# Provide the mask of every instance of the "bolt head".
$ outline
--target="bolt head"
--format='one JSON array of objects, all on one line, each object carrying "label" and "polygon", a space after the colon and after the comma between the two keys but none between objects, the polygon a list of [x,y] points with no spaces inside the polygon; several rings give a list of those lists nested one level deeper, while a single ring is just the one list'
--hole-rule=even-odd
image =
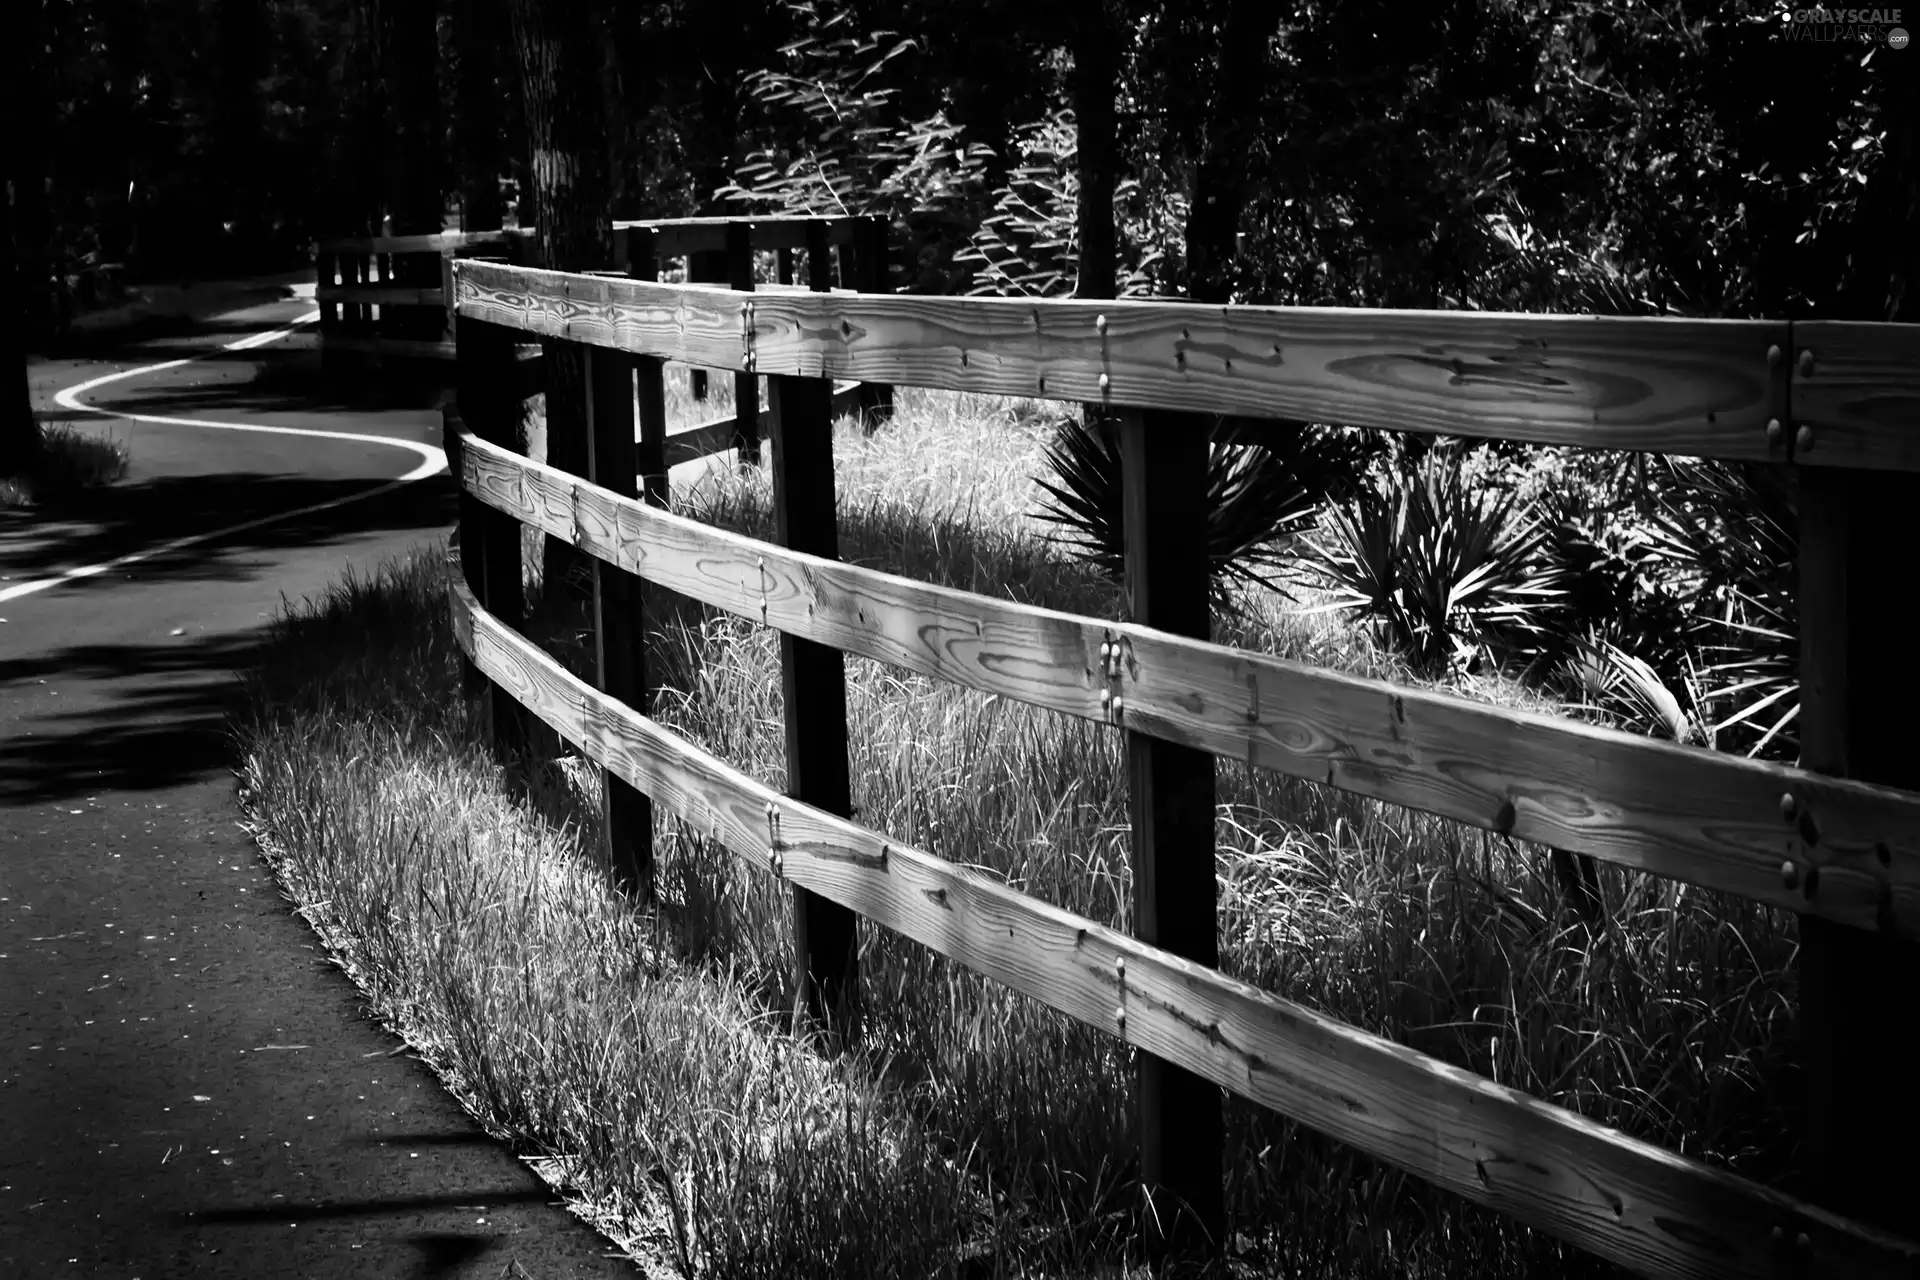
[{"label": "bolt head", "polygon": [[1766,426],[1766,433],[1769,445],[1777,447],[1784,440],[1784,426],[1777,417],[1769,420]]},{"label": "bolt head", "polygon": [[1791,821],[1796,817],[1798,810],[1797,798],[1790,792],[1782,795],[1779,804],[1780,812],[1783,819]]},{"label": "bolt head", "polygon": [[1777,367],[1783,359],[1783,350],[1778,344],[1773,344],[1768,347],[1767,354],[1767,360],[1770,367]]},{"label": "bolt head", "polygon": [[1795,445],[1797,452],[1810,452],[1814,446],[1814,434],[1812,428],[1806,425],[1802,425],[1796,430]]},{"label": "bolt head", "polygon": [[1103,373],[1099,376],[1098,385],[1103,392],[1109,391],[1110,386],[1110,378],[1108,374]]},{"label": "bolt head", "polygon": [[1096,318],[1096,329],[1102,334],[1106,334],[1108,327],[1108,321],[1106,315],[1102,314]]},{"label": "bolt head", "polygon": [[1798,364],[1798,371],[1801,377],[1811,377],[1814,371],[1815,359],[1812,349],[1804,349],[1799,353]]},{"label": "bolt head", "polygon": [[1781,876],[1784,887],[1791,889],[1795,888],[1798,883],[1799,877],[1798,869],[1790,859],[1782,862],[1781,871]]}]

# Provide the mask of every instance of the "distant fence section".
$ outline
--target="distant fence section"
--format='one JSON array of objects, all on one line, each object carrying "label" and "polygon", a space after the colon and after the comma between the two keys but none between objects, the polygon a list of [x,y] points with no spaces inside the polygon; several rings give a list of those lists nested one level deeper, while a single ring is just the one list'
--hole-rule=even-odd
[{"label": "distant fence section", "polygon": [[[453,361],[455,356],[452,268],[459,259],[479,257],[523,266],[529,259],[530,232],[510,230],[413,236],[344,238],[319,242],[315,249],[322,363],[335,370],[378,368],[397,361]],[[875,215],[822,218],[773,216],[754,218],[718,217],[614,222],[615,259],[619,271],[635,279],[657,281],[667,264],[679,261],[682,279],[746,292],[833,291],[879,295],[891,292],[887,219]],[[743,462],[757,462],[768,419],[759,403],[759,377],[750,369],[735,373],[734,411],[679,434],[669,450],[679,462],[734,447]],[[836,412],[859,412],[870,427],[891,414],[892,386],[867,380],[836,392]],[[537,349],[522,343],[513,354],[520,393],[539,391],[544,374]],[[709,395],[707,368],[691,369],[692,396],[703,402]],[[762,255],[771,255],[771,281],[759,280]],[[796,284],[796,261],[807,278]]]},{"label": "distant fence section", "polygon": [[[853,1035],[859,1024],[855,918],[860,915],[1138,1048],[1140,1172],[1166,1249],[1222,1239],[1222,1088],[1644,1276],[1914,1278],[1911,1061],[1920,921],[1920,768],[1910,722],[1885,723],[1884,701],[1911,681],[1912,539],[1876,533],[1912,510],[1920,458],[1920,326],[1578,317],[901,296],[824,291],[827,230],[805,227],[811,288],[744,291],[462,262],[453,265],[461,382],[445,439],[463,499],[451,617],[472,678],[491,688],[491,733],[502,752],[523,752],[535,716],[605,771],[606,832],[618,875],[641,895],[651,892],[653,806],[688,822],[795,892],[795,984],[815,1019]],[[1800,485],[1804,768],[1787,767],[1351,675],[1208,642],[1207,451],[1209,413],[1412,431],[1737,459],[1790,469]],[[1213,782],[1216,757],[1435,814],[1487,831],[1766,903],[1801,919],[1809,1129],[1818,1205],[1663,1149],[1233,979],[1218,970]],[[1129,617],[1115,621],[1040,609],[846,564],[838,559],[831,418],[832,379],[1103,403],[1120,418]],[[1112,727],[1129,752],[1135,937],[1074,915],[854,821],[850,803],[843,653]],[[782,795],[652,720],[636,578],[780,631],[789,788]],[[665,359],[770,378],[775,540],[762,542],[669,513],[660,474],[658,372]],[[586,474],[569,474],[516,454],[501,371],[514,344],[532,337],[582,344],[593,405]],[[577,678],[523,635],[522,525],[570,543],[594,558],[597,667]],[[652,228],[628,241],[639,275],[666,244],[701,252],[734,229]]]}]

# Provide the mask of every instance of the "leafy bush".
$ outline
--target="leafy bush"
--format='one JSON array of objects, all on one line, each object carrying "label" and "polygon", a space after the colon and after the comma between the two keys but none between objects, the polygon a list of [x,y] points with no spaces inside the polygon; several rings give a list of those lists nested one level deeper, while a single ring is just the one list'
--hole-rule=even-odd
[{"label": "leafy bush", "polygon": [[808,33],[784,48],[786,66],[750,73],[745,88],[774,121],[776,140],[751,152],[719,196],[767,212],[804,216],[889,215],[908,234],[907,287],[918,292],[955,293],[966,288],[969,273],[952,261],[986,213],[985,147],[962,138],[962,130],[941,111],[917,120],[901,120],[892,105],[897,91],[886,84],[918,47],[892,31],[859,32],[850,11],[825,0],[790,0],[787,6],[795,26]]},{"label": "leafy bush", "polygon": [[[974,266],[976,275],[969,292],[976,295],[1065,296],[1077,286],[1078,228],[1077,131],[1071,111],[1062,110],[1015,133],[1017,161],[1009,169],[1008,182],[993,193],[993,212],[985,218],[955,262]],[[1143,184],[1137,177],[1123,176],[1115,183],[1116,294],[1121,297],[1142,297],[1171,292],[1169,246],[1179,244],[1185,219],[1184,200],[1170,197],[1165,183]]]},{"label": "leafy bush", "polygon": [[[1266,434],[1264,444],[1251,444],[1241,425],[1229,420],[1217,422],[1208,462],[1208,545],[1214,608],[1230,610],[1233,580],[1279,589],[1275,571],[1286,563],[1285,538],[1305,527],[1323,497],[1351,485],[1364,462],[1367,444],[1353,433],[1300,425],[1291,432]],[[1124,580],[1124,493],[1116,424],[1110,419],[1068,419],[1046,452],[1054,479],[1035,478],[1050,497],[1038,517],[1067,530],[1058,540],[1074,548],[1116,582]]]},{"label": "leafy bush", "polygon": [[1371,621],[1381,640],[1422,670],[1467,669],[1487,658],[1538,657],[1548,640],[1548,616],[1562,601],[1561,574],[1539,556],[1546,533],[1531,504],[1518,505],[1518,495],[1476,484],[1460,465],[1461,446],[1447,441],[1411,462],[1396,439],[1391,464],[1349,501],[1329,509],[1323,530],[1306,538],[1302,568],[1334,595],[1322,609],[1353,609]]}]

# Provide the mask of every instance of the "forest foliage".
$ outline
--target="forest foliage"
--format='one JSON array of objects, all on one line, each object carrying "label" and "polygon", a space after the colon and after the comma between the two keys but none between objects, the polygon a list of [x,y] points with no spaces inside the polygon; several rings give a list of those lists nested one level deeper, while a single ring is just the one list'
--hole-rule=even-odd
[{"label": "forest foliage", "polygon": [[[1911,237],[1898,234],[1914,82],[1887,43],[1795,40],[1791,13],[1770,2],[1458,0],[1412,8],[1379,0],[1078,0],[1060,7],[985,0],[699,0],[585,5],[587,46],[541,87],[528,79],[539,60],[531,0],[30,0],[13,94],[9,187],[29,330],[46,333],[118,263],[127,277],[243,273],[299,265],[315,237],[465,218],[532,217],[529,119],[549,120],[559,94],[589,95],[606,150],[588,218],[737,213],[885,214],[892,223],[896,288],[948,294],[1179,296],[1238,302],[1726,317],[1896,314]],[[1246,463],[1221,444],[1215,487],[1240,496],[1215,533],[1228,573],[1294,567],[1423,669],[1514,666],[1656,732],[1750,750],[1791,753],[1793,496],[1756,473],[1683,459],[1649,468],[1500,447],[1455,447],[1353,448],[1335,480],[1277,456]],[[1064,433],[1044,486],[1073,540],[1117,572],[1110,431]],[[1096,55],[1112,82],[1074,73]],[[1086,112],[1112,136],[1081,136]]]}]

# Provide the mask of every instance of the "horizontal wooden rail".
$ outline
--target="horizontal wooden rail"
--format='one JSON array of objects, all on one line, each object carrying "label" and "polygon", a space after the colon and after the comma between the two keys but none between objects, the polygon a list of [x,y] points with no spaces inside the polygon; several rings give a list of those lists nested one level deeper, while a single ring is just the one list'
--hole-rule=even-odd
[{"label": "horizontal wooden rail", "polygon": [[372,254],[427,253],[505,246],[517,238],[523,239],[531,236],[531,231],[497,230],[480,232],[447,232],[408,236],[352,237],[330,239],[316,242],[317,252],[335,254]]},{"label": "horizontal wooden rail", "polygon": [[1800,464],[1875,469],[1920,470],[1920,337],[1920,325],[1829,321],[1798,321],[1793,324],[1792,418],[1797,427],[1792,443],[1794,461]]},{"label": "horizontal wooden rail", "polygon": [[[663,445],[667,468],[673,467],[721,452],[732,447],[737,426],[736,418],[729,414],[698,425],[668,434]],[[855,412],[858,408],[858,383],[847,383],[836,387],[830,402],[830,411],[836,415]],[[760,411],[759,422],[763,437],[772,431],[774,410],[770,407]]]},{"label": "horizontal wooden rail", "polygon": [[400,287],[377,283],[373,284],[321,285],[316,288],[316,301],[364,305],[397,306],[412,306],[445,308],[445,292],[439,288]]},{"label": "horizontal wooden rail", "polygon": [[[1768,357],[1788,344],[1786,322],[1732,321],[1206,305],[1183,303],[788,293],[747,293],[463,262],[454,266],[459,313],[533,332],[713,367],[1153,408],[1760,461],[1787,461],[1785,385]],[[1863,441],[1854,454],[1891,466],[1902,454]],[[1920,337],[1905,340],[1920,356]]]},{"label": "horizontal wooden rail", "polygon": [[[1905,937],[1920,935],[1920,795],[1374,680],[1132,626],[1036,608],[801,554],[646,506],[463,434],[459,482],[486,504],[606,561],[707,604],[852,654],[1084,719],[1113,723],[1263,768],[1443,816],[1472,826],[1739,895],[1777,907]],[[1119,645],[1122,673],[1109,682],[1101,650]]]},{"label": "horizontal wooden rail", "polygon": [[455,578],[448,592],[458,645],[481,672],[599,764],[740,857],[1066,1014],[1398,1167],[1648,1276],[1746,1278],[1791,1266],[1800,1276],[1911,1277],[1920,1265],[1920,1245],[1869,1230],[1744,1179],[1698,1164],[1476,1075],[1331,1019],[1006,887],[852,822],[795,802],[683,740],[564,670],[536,646],[480,609],[465,583]]},{"label": "horizontal wooden rail", "polygon": [[726,247],[726,230],[730,224],[749,223],[754,250],[805,249],[807,227],[817,223],[826,223],[829,244],[849,244],[855,239],[857,218],[815,218],[784,216],[713,217],[664,220],[614,221],[615,237],[632,228],[652,232],[656,257],[673,258],[693,253],[722,252]]}]

